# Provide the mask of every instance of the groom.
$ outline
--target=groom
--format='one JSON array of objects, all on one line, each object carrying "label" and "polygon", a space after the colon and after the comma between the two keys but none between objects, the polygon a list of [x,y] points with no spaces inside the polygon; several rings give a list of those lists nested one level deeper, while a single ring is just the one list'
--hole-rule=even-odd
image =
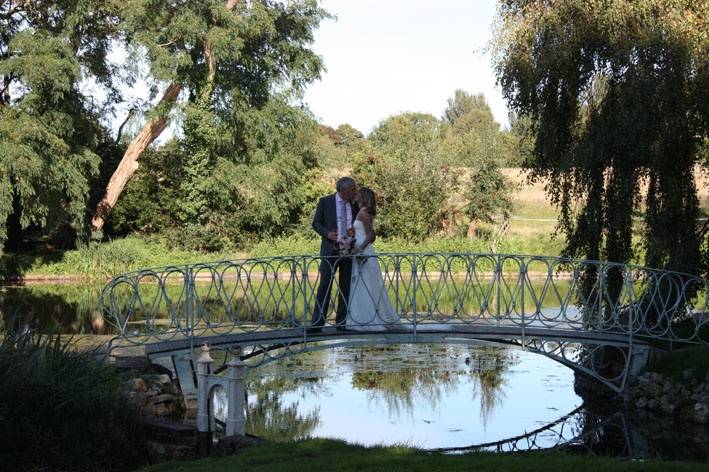
[{"label": "groom", "polygon": [[330,300],[330,292],[335,271],[339,271],[339,279],[338,302],[336,316],[337,329],[343,329],[346,321],[349,296],[352,265],[352,258],[347,255],[347,243],[351,242],[353,234],[352,225],[358,211],[356,204],[352,201],[356,191],[356,182],[350,177],[342,177],[336,183],[336,193],[319,199],[311,227],[322,237],[320,251],[321,261],[319,270],[320,278],[312,320],[310,332],[319,332],[324,324],[327,316]]}]

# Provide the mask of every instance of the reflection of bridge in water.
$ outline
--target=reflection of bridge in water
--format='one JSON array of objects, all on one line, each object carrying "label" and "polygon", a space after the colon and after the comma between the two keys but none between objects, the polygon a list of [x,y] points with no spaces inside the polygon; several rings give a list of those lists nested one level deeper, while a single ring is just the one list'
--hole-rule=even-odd
[{"label": "reflection of bridge in water", "polygon": [[[706,443],[696,439],[702,437],[703,429],[699,426],[685,430],[677,430],[672,418],[652,416],[651,418],[640,417],[624,410],[604,411],[596,411],[583,405],[551,422],[532,431],[498,441],[461,447],[432,449],[432,451],[456,454],[478,451],[502,452],[561,451],[622,459],[655,459],[671,461],[682,460],[706,462],[707,453]],[[667,428],[673,431],[669,436]]]},{"label": "reflection of bridge in water", "polygon": [[[203,344],[237,353],[232,369],[253,366],[289,355],[338,346],[402,343],[466,343],[479,340],[522,347],[554,359],[622,394],[630,378],[644,366],[652,346],[666,348],[678,343],[709,343],[709,320],[704,315],[707,297],[705,281],[693,275],[628,265],[550,257],[485,254],[381,254],[358,263],[379,263],[385,286],[368,288],[373,301],[388,296],[401,321],[387,325],[333,326],[335,304],[331,302],[325,327],[317,333],[309,329],[319,281],[319,265],[331,263],[316,256],[301,256],[252,259],[143,270],[115,277],[103,290],[100,301],[109,318],[118,325],[119,333],[111,347],[140,349],[151,358],[169,357],[186,394],[196,394],[193,366],[197,365],[195,348]],[[336,300],[340,291],[336,279],[331,288],[332,300]],[[208,355],[202,364],[212,370]],[[212,372],[205,372],[203,378],[211,378]]]},{"label": "reflection of bridge in water", "polygon": [[622,458],[641,458],[648,457],[647,448],[642,444],[636,445],[634,432],[630,429],[625,417],[622,412],[604,416],[595,415],[586,410],[584,406],[580,406],[569,413],[548,424],[536,429],[514,437],[493,442],[478,444],[462,447],[440,448],[434,451],[452,453],[461,453],[479,451],[502,452],[514,452],[543,451],[565,449],[596,453],[602,451],[606,456]]}]

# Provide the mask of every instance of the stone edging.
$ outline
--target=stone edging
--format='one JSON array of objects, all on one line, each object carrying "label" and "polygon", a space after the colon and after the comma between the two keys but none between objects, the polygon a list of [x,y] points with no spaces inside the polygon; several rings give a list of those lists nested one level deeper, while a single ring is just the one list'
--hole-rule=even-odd
[{"label": "stone edging", "polygon": [[661,374],[653,372],[645,372],[639,375],[628,388],[627,405],[641,410],[646,410],[681,417],[689,420],[696,424],[709,425],[709,372],[703,381],[696,379],[690,369],[683,372],[683,382],[678,382]]}]

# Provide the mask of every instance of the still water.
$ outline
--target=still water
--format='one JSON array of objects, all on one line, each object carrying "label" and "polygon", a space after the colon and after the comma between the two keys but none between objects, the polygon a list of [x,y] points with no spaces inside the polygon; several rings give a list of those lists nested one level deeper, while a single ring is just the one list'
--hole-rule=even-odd
[{"label": "still water", "polygon": [[[573,391],[573,373],[565,367],[542,356],[516,349],[479,345],[392,345],[392,346],[336,348],[302,355],[257,368],[251,372],[248,393],[247,431],[273,439],[297,439],[305,437],[329,437],[365,445],[384,444],[403,444],[427,448],[461,447],[500,440],[524,434],[552,422],[580,406],[583,402]],[[555,438],[549,438],[548,446],[554,445]]]}]

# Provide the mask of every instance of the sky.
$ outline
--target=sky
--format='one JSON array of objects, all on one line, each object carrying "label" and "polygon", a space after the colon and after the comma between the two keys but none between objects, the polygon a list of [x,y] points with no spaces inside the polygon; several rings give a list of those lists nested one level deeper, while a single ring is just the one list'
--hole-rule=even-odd
[{"label": "sky", "polygon": [[326,70],[320,80],[310,85],[306,91],[305,101],[316,117],[323,123],[335,127],[346,122],[367,134],[382,120],[394,114],[410,111],[431,113],[439,118],[456,89],[484,94],[498,123],[508,126],[508,112],[500,91],[496,86],[490,54],[484,51],[492,36],[492,28],[496,10],[496,0],[321,0],[321,6],[338,18],[323,21],[315,34],[314,51],[323,57]]}]

